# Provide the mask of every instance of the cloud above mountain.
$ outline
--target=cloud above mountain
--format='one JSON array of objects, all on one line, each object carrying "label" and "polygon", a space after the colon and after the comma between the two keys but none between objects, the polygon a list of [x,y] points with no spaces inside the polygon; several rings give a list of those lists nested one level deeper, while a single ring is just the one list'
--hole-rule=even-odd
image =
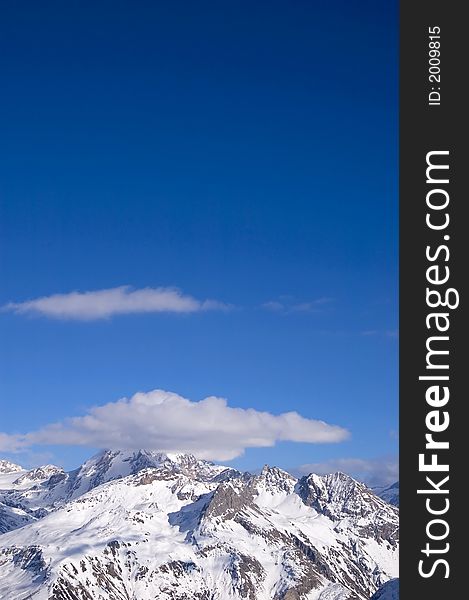
[{"label": "cloud above mountain", "polygon": [[46,426],[36,431],[18,435],[0,434],[0,450],[8,452],[18,451],[34,446],[62,445],[135,449],[143,447],[168,452],[189,452],[208,460],[230,460],[242,455],[246,448],[261,447],[270,447],[281,441],[315,443],[334,443],[347,439],[349,435],[347,429],[318,420],[303,417],[296,412],[288,412],[277,415],[251,408],[240,408],[230,407],[225,399],[212,396],[199,401],[192,401],[177,394],[160,390],[155,390],[147,393],[138,393],[131,397],[91,408],[86,415],[72,418]]},{"label": "cloud above mountain", "polygon": [[39,315],[55,319],[88,321],[105,319],[118,315],[144,313],[192,313],[216,310],[228,310],[231,306],[215,300],[199,300],[189,295],[183,294],[178,288],[165,287],[134,289],[128,285],[107,289],[81,292],[77,291],[63,294],[56,294],[18,303],[12,302],[3,306],[3,310],[21,314]]}]

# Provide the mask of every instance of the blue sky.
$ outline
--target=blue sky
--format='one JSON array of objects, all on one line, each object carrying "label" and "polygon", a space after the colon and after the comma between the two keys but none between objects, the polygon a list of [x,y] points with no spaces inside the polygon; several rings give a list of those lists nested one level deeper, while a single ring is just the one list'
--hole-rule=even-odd
[{"label": "blue sky", "polygon": [[[310,443],[281,440],[272,447],[250,447],[231,464],[248,469],[267,463],[287,467],[360,459],[376,466],[397,456],[398,378],[397,22],[397,6],[392,2],[176,2],[101,2],[91,3],[7,3],[2,19],[0,43],[3,94],[0,99],[0,293],[1,433],[11,436],[40,430],[52,423],[87,414],[89,408],[160,388],[197,402],[208,396],[226,397],[229,406],[278,414],[290,411],[348,429],[351,437],[335,443]],[[177,297],[218,301],[218,308],[108,315],[105,319],[62,318],[7,306],[54,295],[112,289],[127,285],[131,290],[177,288]],[[20,462],[57,461],[72,469],[95,449],[87,446],[52,445],[43,440],[17,454],[2,452]]]}]

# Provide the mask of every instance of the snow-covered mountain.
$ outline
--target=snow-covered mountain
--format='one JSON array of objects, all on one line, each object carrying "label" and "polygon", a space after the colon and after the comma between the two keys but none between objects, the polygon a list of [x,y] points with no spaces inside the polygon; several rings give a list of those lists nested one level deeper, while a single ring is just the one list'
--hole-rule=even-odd
[{"label": "snow-covered mountain", "polygon": [[0,459],[0,474],[7,474],[12,473],[19,472],[23,471],[22,467],[18,465],[7,460],[2,459],[1,461]]},{"label": "snow-covered mountain", "polygon": [[222,600],[368,600],[381,585],[398,575],[398,509],[383,501],[362,484],[341,473],[325,476],[309,475],[298,480],[280,469],[266,466],[259,475],[244,473],[181,454],[171,455],[142,450],[138,452],[103,451],[72,472],[55,471],[47,479],[14,481],[8,489],[1,490],[0,523],[6,533],[0,536],[0,599],[8,600]]},{"label": "snow-covered mountain", "polygon": [[13,483],[17,485],[21,485],[29,483],[33,483],[47,480],[53,475],[64,472],[63,469],[54,465],[46,465],[41,467],[35,468],[23,474],[16,479]]},{"label": "snow-covered mountain", "polygon": [[395,506],[399,507],[399,481],[389,486],[373,488],[374,493],[387,502]]}]

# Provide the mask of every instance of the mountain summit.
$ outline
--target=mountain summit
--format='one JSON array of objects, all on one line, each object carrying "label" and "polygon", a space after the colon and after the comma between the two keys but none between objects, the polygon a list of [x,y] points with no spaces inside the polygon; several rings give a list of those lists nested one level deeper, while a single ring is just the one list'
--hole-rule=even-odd
[{"label": "mountain summit", "polygon": [[2,459],[1,461],[0,459],[0,474],[7,474],[11,473],[22,472],[24,469],[20,466],[7,460]]}]

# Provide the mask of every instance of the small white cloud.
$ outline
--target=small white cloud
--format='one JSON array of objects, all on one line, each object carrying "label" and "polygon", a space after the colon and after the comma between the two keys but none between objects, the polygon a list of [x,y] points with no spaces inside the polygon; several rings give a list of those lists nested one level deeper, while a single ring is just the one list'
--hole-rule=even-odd
[{"label": "small white cloud", "polygon": [[283,311],[285,307],[283,303],[276,301],[270,301],[261,305],[262,308],[269,311],[275,312],[279,312]]},{"label": "small white cloud", "polygon": [[383,485],[389,485],[395,482],[399,479],[399,466],[398,459],[394,457],[385,457],[373,459],[347,458],[332,459],[321,463],[310,463],[291,470],[297,475],[306,475],[310,473],[315,473],[319,475],[323,475],[339,471],[344,472],[366,483],[371,487]]},{"label": "small white cloud", "polygon": [[190,452],[201,458],[213,460],[230,460],[242,454],[247,447],[270,447],[281,441],[316,443],[327,443],[340,442],[349,436],[347,429],[318,420],[305,418],[294,411],[275,415],[250,408],[246,409],[229,407],[225,399],[212,396],[197,402],[191,401],[176,394],[159,390],[137,394],[132,397],[92,408],[85,416],[72,418],[23,435],[12,435],[0,434],[0,450],[11,452],[38,445],[66,445],[131,449],[146,448],[169,452]]},{"label": "small white cloud", "polygon": [[57,319],[65,319],[86,321],[104,319],[117,315],[143,313],[190,313],[213,310],[227,310],[231,306],[214,300],[199,300],[189,295],[185,295],[176,288],[161,287],[153,288],[133,289],[129,286],[122,286],[114,288],[101,290],[82,292],[77,291],[64,294],[56,294],[18,303],[10,303],[3,306],[3,310],[13,312],[17,314],[36,314]]},{"label": "small white cloud", "polygon": [[320,306],[324,303],[317,301],[313,302],[305,302],[294,304],[289,308],[290,312],[305,313],[316,312],[320,310]]},{"label": "small white cloud", "polygon": [[316,313],[324,311],[324,306],[332,302],[332,299],[325,297],[316,299],[311,301],[299,302],[295,302],[295,299],[291,296],[281,296],[282,301],[274,300],[263,303],[260,307],[266,310],[282,314],[305,313]]}]

